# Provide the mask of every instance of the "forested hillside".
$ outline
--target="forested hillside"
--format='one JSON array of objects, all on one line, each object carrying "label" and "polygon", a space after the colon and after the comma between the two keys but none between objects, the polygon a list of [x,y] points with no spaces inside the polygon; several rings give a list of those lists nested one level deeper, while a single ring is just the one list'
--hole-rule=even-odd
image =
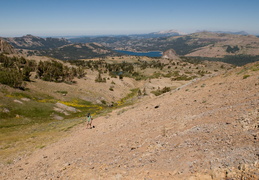
[{"label": "forested hillside", "polygon": [[57,61],[41,61],[38,63],[35,62],[37,61],[25,59],[24,57],[9,57],[0,53],[0,83],[5,84],[14,88],[24,89],[26,85],[26,80],[28,83],[31,79],[30,78],[33,72],[36,73],[36,78],[42,79],[46,81],[63,82],[72,82],[74,77],[78,77],[79,78],[84,76],[84,72],[81,68],[69,67]]}]

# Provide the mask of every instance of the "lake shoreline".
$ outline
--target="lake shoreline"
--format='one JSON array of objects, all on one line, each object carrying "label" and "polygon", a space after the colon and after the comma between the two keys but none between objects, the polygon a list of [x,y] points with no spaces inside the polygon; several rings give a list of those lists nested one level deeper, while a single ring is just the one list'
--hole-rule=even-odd
[{"label": "lake shoreline", "polygon": [[161,57],[163,54],[164,53],[160,51],[156,51],[140,52],[131,51],[119,50],[114,50],[117,52],[122,53],[127,55],[136,56],[140,56],[155,57]]}]

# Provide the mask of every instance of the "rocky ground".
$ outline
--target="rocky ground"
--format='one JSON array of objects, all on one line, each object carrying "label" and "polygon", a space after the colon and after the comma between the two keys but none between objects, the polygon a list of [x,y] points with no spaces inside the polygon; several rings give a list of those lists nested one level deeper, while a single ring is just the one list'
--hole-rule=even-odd
[{"label": "rocky ground", "polygon": [[86,124],[79,125],[73,129],[70,135],[53,144],[36,151],[32,154],[15,160],[13,164],[7,165],[1,165],[0,179],[104,179],[143,179],[147,180],[156,179],[259,179],[259,72],[258,63],[242,68],[238,68],[216,76],[209,76],[192,82],[175,90],[157,97],[144,97],[137,103],[131,106],[116,110],[102,117],[94,118],[93,124],[95,128],[86,130]]}]

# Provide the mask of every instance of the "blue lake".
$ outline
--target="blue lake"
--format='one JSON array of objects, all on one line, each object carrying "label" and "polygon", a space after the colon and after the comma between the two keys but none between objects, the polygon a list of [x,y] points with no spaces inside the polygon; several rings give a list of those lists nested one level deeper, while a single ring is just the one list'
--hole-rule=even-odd
[{"label": "blue lake", "polygon": [[114,50],[120,53],[122,53],[133,56],[140,56],[155,57],[160,57],[162,56],[162,52],[158,51],[144,52],[136,52],[128,51],[118,50]]}]

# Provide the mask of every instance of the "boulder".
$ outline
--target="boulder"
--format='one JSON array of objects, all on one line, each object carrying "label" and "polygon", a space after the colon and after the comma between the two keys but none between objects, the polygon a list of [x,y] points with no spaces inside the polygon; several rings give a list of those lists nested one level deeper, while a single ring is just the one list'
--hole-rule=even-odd
[{"label": "boulder", "polygon": [[55,106],[61,109],[75,113],[77,112],[77,109],[73,107],[68,106],[64,104],[57,102],[59,103],[54,104],[57,105]]}]

